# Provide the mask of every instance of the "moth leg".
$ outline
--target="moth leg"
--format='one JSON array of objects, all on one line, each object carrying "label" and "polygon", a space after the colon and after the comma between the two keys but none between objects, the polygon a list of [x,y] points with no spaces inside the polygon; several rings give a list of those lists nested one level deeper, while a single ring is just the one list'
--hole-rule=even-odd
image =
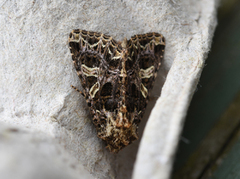
[{"label": "moth leg", "polygon": [[72,85],[70,86],[78,92],[85,97],[85,93],[76,88],[76,87]]}]

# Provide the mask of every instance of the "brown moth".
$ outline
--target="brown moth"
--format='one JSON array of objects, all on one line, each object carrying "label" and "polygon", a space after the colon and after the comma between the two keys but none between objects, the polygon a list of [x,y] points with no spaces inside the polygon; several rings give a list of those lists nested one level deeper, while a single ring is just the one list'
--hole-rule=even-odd
[{"label": "brown moth", "polygon": [[108,149],[112,152],[116,153],[123,148],[131,143],[138,138],[137,130],[147,104],[149,96],[149,92],[152,87],[163,58],[165,43],[164,37],[158,33],[150,33],[132,36],[130,40],[124,39],[123,42],[117,42],[110,36],[99,33],[77,29],[71,32],[69,38],[69,46],[75,67],[83,88],[82,92],[73,87],[78,91],[83,94],[89,107],[93,122],[97,129],[98,137],[105,141]]}]

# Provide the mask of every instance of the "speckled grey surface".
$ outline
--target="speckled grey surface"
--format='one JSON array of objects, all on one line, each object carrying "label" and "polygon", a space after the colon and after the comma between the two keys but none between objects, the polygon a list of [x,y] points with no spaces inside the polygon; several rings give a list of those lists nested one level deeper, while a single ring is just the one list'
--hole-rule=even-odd
[{"label": "speckled grey surface", "polygon": [[[44,132],[51,137],[55,137],[67,150],[74,157],[91,173],[98,178],[131,178],[135,161],[134,177],[135,178],[160,178],[168,178],[170,173],[174,154],[186,112],[203,67],[205,57],[210,47],[213,32],[216,25],[215,13],[217,0],[183,0],[179,1],[169,0],[146,0],[140,1],[132,0],[128,1],[120,0],[112,1],[104,0],[94,1],[90,0],[80,1],[36,1],[22,0],[20,1],[5,1],[0,4],[0,69],[1,73],[0,82],[0,111],[1,121]],[[86,104],[82,96],[72,89],[70,85],[81,87],[78,77],[71,61],[71,57],[67,42],[70,31],[77,28],[105,33],[120,41],[125,37],[129,38],[133,35],[155,31],[163,34],[166,40],[166,49],[163,63],[151,94],[152,99],[160,97],[162,84],[165,82],[161,97],[157,101],[154,109],[154,99],[150,102],[139,131],[141,135],[151,110],[151,115],[145,130],[136,161],[135,160],[138,148],[138,141],[129,146],[117,155],[109,153],[100,139],[96,138],[96,132],[89,116]]]},{"label": "speckled grey surface", "polygon": [[4,124],[3,122],[0,122],[0,137],[1,141],[0,150],[0,157],[1,161],[0,168],[0,178],[3,179],[44,179],[67,179],[65,178],[72,179],[82,178],[86,178],[90,179],[94,177],[89,174],[89,173],[83,166],[79,165],[77,161],[74,157],[70,155],[55,141],[48,136],[43,133],[39,132],[34,132],[27,129],[22,129],[17,126]]}]

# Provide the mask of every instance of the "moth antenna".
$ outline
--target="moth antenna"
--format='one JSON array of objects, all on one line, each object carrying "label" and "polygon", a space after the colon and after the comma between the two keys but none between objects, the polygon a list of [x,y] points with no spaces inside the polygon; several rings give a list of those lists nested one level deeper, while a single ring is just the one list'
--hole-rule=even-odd
[{"label": "moth antenna", "polygon": [[78,92],[85,97],[85,93],[84,93],[75,87],[75,86],[72,85],[70,86]]}]

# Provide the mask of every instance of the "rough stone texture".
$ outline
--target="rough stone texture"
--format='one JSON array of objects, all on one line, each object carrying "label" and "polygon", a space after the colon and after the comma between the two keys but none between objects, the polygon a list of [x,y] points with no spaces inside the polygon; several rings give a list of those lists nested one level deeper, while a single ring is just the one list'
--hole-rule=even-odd
[{"label": "rough stone texture", "polygon": [[82,166],[78,164],[77,160],[70,155],[69,155],[63,150],[61,146],[44,134],[40,133],[32,132],[26,129],[22,129],[18,127],[5,124],[2,121],[0,124],[0,137],[1,141],[0,150],[0,157],[1,161],[0,166],[0,178],[3,179],[41,179],[45,178],[58,179],[72,179],[83,178],[94,178]]},{"label": "rough stone texture", "polygon": [[[103,0],[95,1],[91,0],[81,1],[34,1],[24,0],[18,1],[1,1],[0,8],[0,113],[0,120],[6,123],[17,125],[21,128],[29,128],[36,133],[40,131],[52,138],[56,138],[71,156],[75,158],[91,173],[97,178],[131,178],[134,161],[135,165],[133,178],[168,178],[170,174],[174,153],[188,106],[195,89],[201,72],[204,66],[204,60],[209,49],[212,36],[216,24],[215,13],[217,0],[153,0],[133,1],[121,0],[113,1]],[[101,140],[96,137],[96,132],[89,116],[87,106],[82,96],[72,89],[69,85],[73,85],[81,89],[81,85],[71,61],[71,57],[67,42],[69,33],[76,28],[101,32],[111,35],[117,40],[137,34],[155,31],[164,34],[166,41],[166,48],[164,61],[152,92],[152,100],[148,106],[144,119],[140,126],[140,136],[151,110],[152,112],[144,133],[136,161],[135,161],[139,140],[116,155],[109,153]],[[154,107],[154,98],[160,97],[161,87],[166,79],[161,96]],[[12,143],[6,143],[6,148],[11,147]],[[29,140],[29,146],[33,140]],[[28,156],[28,152],[22,155]]]}]

